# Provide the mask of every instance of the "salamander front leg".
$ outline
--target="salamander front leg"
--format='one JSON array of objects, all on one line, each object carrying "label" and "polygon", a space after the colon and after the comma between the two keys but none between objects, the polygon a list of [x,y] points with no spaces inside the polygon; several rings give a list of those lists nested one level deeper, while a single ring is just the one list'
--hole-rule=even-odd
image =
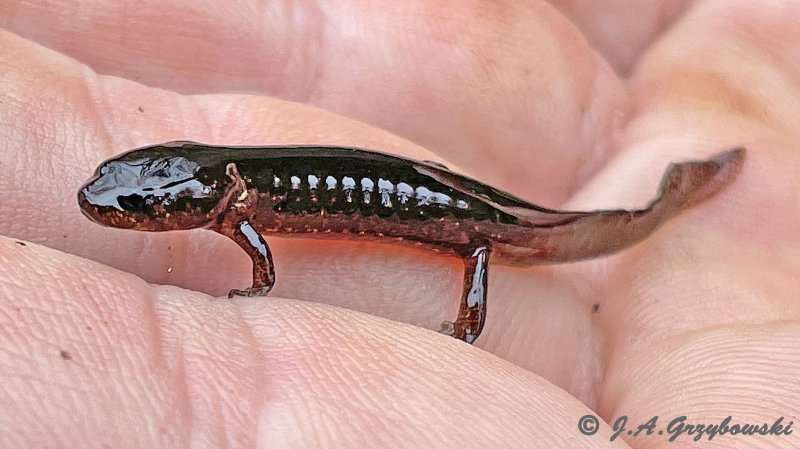
[{"label": "salamander front leg", "polygon": [[485,321],[486,309],[487,288],[489,249],[485,247],[478,247],[471,256],[463,258],[465,268],[462,300],[458,316],[455,322],[443,322],[440,332],[471,344],[477,339],[481,332]]},{"label": "salamander front leg", "polygon": [[274,267],[271,254],[269,247],[261,236],[255,230],[249,221],[243,220],[226,235],[236,242],[252,259],[253,269],[253,283],[252,287],[242,290],[234,289],[230,290],[228,297],[230,298],[235,295],[252,297],[253,296],[266,296],[273,286],[275,281],[275,276]]}]

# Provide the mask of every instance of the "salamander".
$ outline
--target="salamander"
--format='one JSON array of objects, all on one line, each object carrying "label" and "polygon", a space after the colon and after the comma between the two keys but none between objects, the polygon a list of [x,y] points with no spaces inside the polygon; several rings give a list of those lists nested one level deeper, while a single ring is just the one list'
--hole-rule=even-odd
[{"label": "salamander", "polygon": [[252,259],[252,287],[231,290],[229,296],[266,296],[276,281],[267,235],[366,240],[408,245],[460,257],[464,263],[464,286],[457,318],[443,322],[441,332],[472,344],[480,334],[486,319],[488,263],[527,265],[569,262],[611,254],[642,240],[677,212],[715,194],[734,179],[745,159],[745,150],[740,148],[720,153],[707,160],[671,164],[664,175],[658,196],[642,210],[600,210],[581,212],[554,210],[531,204],[510,194],[449,170],[441,164],[414,160],[365,149],[329,146],[276,146],[254,147],[213,146],[182,141],[138,148],[103,162],[77,195],[81,210],[89,219],[106,226],[147,231],[162,231],[201,228],[219,232],[236,242]]}]

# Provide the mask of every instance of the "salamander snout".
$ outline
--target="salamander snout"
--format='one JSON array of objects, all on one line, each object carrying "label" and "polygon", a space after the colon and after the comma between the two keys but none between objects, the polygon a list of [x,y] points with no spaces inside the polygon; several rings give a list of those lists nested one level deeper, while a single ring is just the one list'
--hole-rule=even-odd
[{"label": "salamander snout", "polygon": [[191,159],[179,156],[147,157],[136,158],[134,154],[129,153],[120,158],[107,161],[100,165],[92,178],[78,191],[78,201],[83,213],[94,221],[107,226],[155,231],[193,228],[205,225],[211,218],[210,213],[218,201],[219,197],[216,180],[207,180],[198,175],[199,164]]}]

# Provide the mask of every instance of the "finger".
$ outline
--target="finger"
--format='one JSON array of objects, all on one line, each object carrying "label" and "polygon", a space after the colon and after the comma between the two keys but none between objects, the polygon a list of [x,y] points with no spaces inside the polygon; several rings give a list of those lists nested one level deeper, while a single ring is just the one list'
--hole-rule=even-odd
[{"label": "finger", "polygon": [[[777,314],[790,318],[800,312],[782,292],[792,291],[800,280],[794,276],[798,246],[795,237],[800,230],[796,197],[792,186],[796,186],[799,160],[792,148],[798,143],[795,131],[787,125],[793,115],[789,106],[797,102],[797,93],[783,80],[798,79],[800,67],[774,59],[773,38],[764,43],[759,36],[784,35],[778,42],[791,41],[788,35],[796,32],[784,21],[789,11],[766,11],[740,1],[733,10],[728,2],[695,9],[646,59],[636,80],[643,113],[629,129],[630,145],[639,150],[623,152],[635,161],[651,153],[668,152],[681,141],[698,151],[744,144],[748,149],[748,159],[738,180],[715,201],[705,204],[701,223],[688,214],[683,218],[691,224],[674,233],[675,242],[680,242],[680,252],[670,248],[671,242],[654,240],[649,252],[658,252],[659,257],[650,268],[642,263],[642,252],[628,252],[635,270],[620,273],[618,292],[648,290],[658,294],[650,298],[623,294],[619,305],[633,314],[646,310],[660,318],[647,320],[647,326],[637,325],[629,329],[643,332],[627,341],[640,341],[718,324],[776,318]],[[749,84],[754,60],[761,60],[758,70],[767,82],[755,87]],[[693,292],[677,285],[704,285],[717,294],[700,300],[708,291]],[[737,25],[746,16],[748,23],[758,23],[764,29],[750,28],[745,34]],[[670,312],[691,306],[695,319],[676,316]],[[730,307],[736,297],[747,312]],[[685,257],[684,251],[701,254],[703,258]],[[774,294],[763,295],[765,285],[775,289]],[[717,55],[715,59],[704,58],[709,52]],[[725,9],[727,15],[719,15],[720,8]]]},{"label": "finger", "polygon": [[[514,447],[569,447],[581,436],[581,447],[607,447],[610,431],[605,425],[594,438],[577,435],[576,422],[589,411],[571,396],[525,371],[484,352],[434,333],[331,307],[291,301],[249,299],[221,301],[172,287],[154,288],[132,276],[46,247],[2,238],[0,242],[0,342],[0,372],[7,388],[0,389],[0,419],[4,424],[0,445],[7,447],[178,447],[201,444],[219,447],[365,447],[438,446],[442,444]],[[82,413],[72,413],[79,402]]]},{"label": "finger", "polygon": [[[603,398],[603,411],[622,410],[617,386],[630,383],[632,372],[625,367],[644,354],[682,351],[663,345],[691,336],[685,347],[697,348],[710,328],[731,326],[735,332],[741,325],[799,319],[800,309],[791,293],[800,287],[797,271],[799,248],[795,237],[799,231],[796,187],[798,182],[797,133],[792,126],[799,66],[788,55],[797,38],[791,17],[800,15],[797,5],[772,9],[745,2],[705,2],[694,8],[644,59],[633,82],[642,115],[633,120],[626,134],[626,150],[622,151],[618,164],[640,161],[652,154],[674,152],[675,147],[685,147],[687,152],[741,145],[748,147],[748,159],[738,180],[715,200],[674,221],[676,228],[672,239],[651,240],[621,257],[621,270],[611,279],[609,294],[615,301],[609,305],[606,325],[612,330],[607,382],[610,394]],[[652,373],[667,372],[668,357],[647,366]],[[649,393],[639,388],[626,390],[628,395],[652,399]],[[686,359],[674,368],[688,370],[692,362]],[[721,402],[729,390],[719,389],[715,397]],[[711,369],[695,375],[707,375],[710,382],[713,377]],[[753,368],[762,362],[753,359]],[[676,398],[668,404],[681,404]]]},{"label": "finger", "polygon": [[598,2],[579,2],[572,0],[549,0],[553,5],[561,11],[580,28],[594,49],[600,53],[618,73],[626,75],[630,73],[642,53],[690,7],[692,0],[682,0],[666,2],[654,0],[648,1],[609,0]]},{"label": "finger", "polygon": [[627,94],[610,68],[591,49],[573,25],[544,2],[489,3],[479,0],[449,4],[421,0],[400,4],[391,1],[271,2],[266,6],[254,0],[197,9],[190,3],[152,2],[132,9],[118,2],[95,2],[92,8],[77,8],[70,2],[52,0],[45,3],[9,2],[0,16],[15,17],[2,26],[74,56],[98,71],[184,92],[235,91],[258,92],[316,105],[369,123],[419,143],[492,184],[551,206],[562,202],[603,163],[613,150],[616,134],[628,111]]},{"label": "finger", "polygon": [[[689,333],[669,338],[647,348],[641,347],[626,354],[626,363],[615,366],[616,373],[607,384],[603,395],[616,398],[615,403],[604,411],[611,423],[621,416],[627,416],[628,428],[632,430],[656,417],[656,434],[627,437],[629,444],[655,448],[688,447],[739,448],[760,447],[794,447],[796,443],[796,429],[800,398],[797,388],[800,334],[800,326],[795,322],[777,321],[752,325],[721,326],[700,332]],[[746,425],[752,429],[746,432],[740,430]]]}]

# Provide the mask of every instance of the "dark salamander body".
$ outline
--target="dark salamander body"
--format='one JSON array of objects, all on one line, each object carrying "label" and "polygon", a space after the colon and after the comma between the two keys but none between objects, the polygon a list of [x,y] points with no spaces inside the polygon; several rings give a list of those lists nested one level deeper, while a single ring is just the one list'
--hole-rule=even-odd
[{"label": "dark salamander body", "polygon": [[438,165],[355,148],[313,146],[237,147],[208,146],[191,142],[174,142],[137,149],[103,163],[78,195],[82,211],[94,221],[109,226],[150,231],[205,228],[224,234],[240,245],[253,259],[253,286],[244,290],[231,290],[231,295],[266,295],[276,281],[269,248],[262,236],[271,235],[360,239],[420,246],[461,257],[465,263],[465,284],[459,315],[455,321],[443,323],[442,332],[471,343],[480,334],[485,316],[488,263],[490,252],[494,261],[513,264],[538,264],[574,261],[613,253],[645,238],[671,215],[714,194],[734,178],[744,159],[744,149],[726,151],[709,160],[671,165],[663,179],[660,194],[646,209],[567,212],[541,208]]}]

